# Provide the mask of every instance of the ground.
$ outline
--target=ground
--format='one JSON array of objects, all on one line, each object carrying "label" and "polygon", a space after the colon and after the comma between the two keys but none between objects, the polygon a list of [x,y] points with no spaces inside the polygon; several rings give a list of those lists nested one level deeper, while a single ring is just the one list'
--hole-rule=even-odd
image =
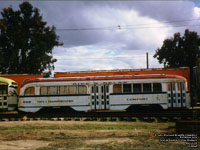
[{"label": "ground", "polygon": [[[83,149],[96,150],[107,149],[111,150],[130,149],[161,149],[188,149],[186,142],[163,142],[159,141],[163,138],[155,135],[169,134],[173,134],[175,130],[174,127],[176,123],[162,123],[126,122],[104,122],[74,121],[11,121],[9,122],[0,122],[0,150],[5,150],[30,149],[41,150],[78,149],[85,150]],[[200,145],[198,145],[198,148],[189,148],[190,149],[200,149]]]}]

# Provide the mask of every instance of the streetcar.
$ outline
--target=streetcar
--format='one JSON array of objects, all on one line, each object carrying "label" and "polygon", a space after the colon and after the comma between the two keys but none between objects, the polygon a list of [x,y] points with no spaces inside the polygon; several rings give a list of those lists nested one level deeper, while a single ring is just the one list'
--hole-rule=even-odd
[{"label": "streetcar", "polygon": [[17,89],[17,83],[13,80],[7,78],[1,77],[0,78],[0,111],[9,111],[16,110],[18,106],[18,102]]},{"label": "streetcar", "polygon": [[158,74],[154,74],[142,75],[136,74],[134,75],[124,75],[102,76],[76,77],[48,78],[41,78],[33,80],[26,81],[22,86],[20,92],[18,106],[18,110],[25,112],[30,112],[34,113],[46,108],[71,108],[77,111],[88,111],[111,110],[129,110],[130,108],[134,108],[134,106],[156,106],[162,109],[169,109],[190,108],[190,98],[187,86],[187,82],[185,78],[180,76],[174,75]]}]

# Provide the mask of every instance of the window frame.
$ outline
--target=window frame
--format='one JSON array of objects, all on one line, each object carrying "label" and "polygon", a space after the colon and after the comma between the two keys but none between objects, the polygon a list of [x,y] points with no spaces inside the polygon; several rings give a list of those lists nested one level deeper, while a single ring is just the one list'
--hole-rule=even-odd
[{"label": "window frame", "polygon": [[[142,92],[143,87],[142,89],[142,83],[133,83],[132,87],[133,87],[133,93],[142,93],[143,91]],[[134,90],[135,89],[134,86],[136,85],[140,85],[140,90]]]},{"label": "window frame", "polygon": [[[78,88],[77,85],[67,85],[67,91],[68,91],[68,94],[67,95],[77,95],[78,94]],[[75,89],[75,92],[71,92],[74,91],[71,89],[71,87],[74,87],[77,88]],[[72,90],[72,91],[71,91]]]},{"label": "window frame", "polygon": [[[163,92],[162,84],[160,83],[153,83],[152,87],[153,93],[158,93]],[[159,90],[155,90],[155,85],[160,85],[160,89]],[[157,86],[156,88],[158,88]]]},{"label": "window frame", "polygon": [[[142,89],[143,93],[152,93],[153,92],[152,85],[151,83],[143,83],[143,89],[142,87],[143,91]],[[145,86],[150,85],[150,88]],[[148,90],[147,91],[147,89],[148,89]],[[150,90],[149,91],[149,89],[150,89]]]},{"label": "window frame", "polygon": [[[133,92],[132,88],[134,86],[130,83],[124,83],[123,86],[122,92],[125,93],[133,93],[132,90]],[[127,86],[129,85],[131,86],[127,88],[128,87],[124,88],[126,86]],[[129,91],[125,91],[125,88],[126,90],[129,89]]]},{"label": "window frame", "polygon": [[[48,95],[48,86],[40,86],[40,95],[44,96],[42,95]],[[46,93],[44,94],[42,94],[43,87],[44,88],[46,88]]]},{"label": "window frame", "polygon": [[[87,86],[85,85],[78,85],[78,91],[77,89],[78,94],[83,94],[87,94]],[[84,92],[82,93],[80,91],[80,87],[84,87]]]},{"label": "window frame", "polygon": [[[33,86],[26,88],[24,92],[24,96],[34,96],[35,94],[35,87]],[[29,94],[31,93],[27,94],[26,91],[30,90],[29,89],[33,89],[33,94]]]},{"label": "window frame", "polygon": [[[67,86],[65,85],[61,86],[59,86],[59,90],[58,95],[64,95],[68,95]],[[61,87],[64,88],[64,92],[61,94]]]},{"label": "window frame", "polygon": [[[51,96],[54,95],[59,95],[58,90],[58,86],[47,86],[47,95]],[[50,89],[52,88],[56,88],[55,91],[57,93],[51,93]]]},{"label": "window frame", "polygon": [[[117,84],[113,84],[113,93],[116,94],[122,93],[122,84],[120,83],[115,83]],[[117,87],[117,92],[116,93],[114,89],[116,89],[115,87],[116,85],[120,87]],[[120,90],[121,91],[118,90],[119,88]],[[118,93],[118,91],[119,91],[119,92]]]}]

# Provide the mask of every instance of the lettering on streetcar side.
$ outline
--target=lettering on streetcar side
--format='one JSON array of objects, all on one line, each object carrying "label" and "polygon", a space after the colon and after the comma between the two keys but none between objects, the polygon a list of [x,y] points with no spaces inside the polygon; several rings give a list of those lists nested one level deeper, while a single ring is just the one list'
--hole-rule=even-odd
[{"label": "lettering on streetcar side", "polygon": [[127,101],[135,101],[144,100],[148,100],[148,98],[127,98]]},{"label": "lettering on streetcar side", "polygon": [[[75,102],[75,100],[53,100],[55,101],[51,100],[47,101],[49,100],[39,100],[35,102],[38,103],[63,103],[67,102],[68,103]],[[31,103],[31,101],[23,101],[24,105],[26,103]]]}]

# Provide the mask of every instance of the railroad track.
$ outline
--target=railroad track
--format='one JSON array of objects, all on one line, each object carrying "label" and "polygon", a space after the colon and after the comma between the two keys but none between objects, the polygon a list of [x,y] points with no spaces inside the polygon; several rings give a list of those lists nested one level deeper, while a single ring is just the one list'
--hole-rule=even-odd
[{"label": "railroad track", "polygon": [[167,111],[147,112],[125,112],[127,111],[119,112],[76,112],[76,111],[68,113],[66,111],[65,113],[61,112],[52,113],[52,112],[45,113],[27,114],[20,114],[16,112],[10,113],[0,113],[0,121],[29,121],[46,120],[50,120],[55,121],[59,120],[68,121],[134,121],[155,122],[166,122],[171,121],[169,122],[174,122],[178,120],[200,120],[200,110],[185,110],[181,111]]}]

